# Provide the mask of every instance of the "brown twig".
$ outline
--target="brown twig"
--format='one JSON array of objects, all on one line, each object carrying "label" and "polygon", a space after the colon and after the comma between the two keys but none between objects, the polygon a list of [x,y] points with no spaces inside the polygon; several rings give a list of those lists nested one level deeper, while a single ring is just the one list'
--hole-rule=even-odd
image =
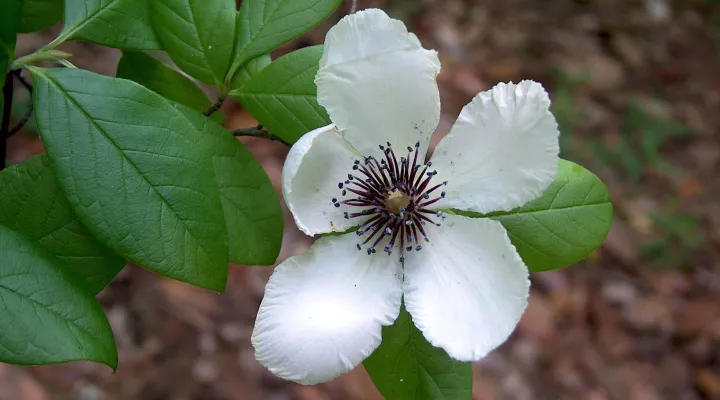
[{"label": "brown twig", "polygon": [[224,102],[226,97],[222,96],[220,97],[219,97],[217,102],[213,104],[204,111],[203,110],[203,115],[206,116],[210,116],[217,111],[218,111]]},{"label": "brown twig", "polygon": [[[7,133],[5,137],[8,138],[12,136],[23,128],[23,127],[29,120],[32,116],[33,112],[33,107],[34,105],[31,98],[27,111],[21,120],[11,129]],[[30,93],[32,98],[32,87],[29,82],[24,79],[21,74],[22,70],[16,70],[12,72],[21,83]]]},{"label": "brown twig", "polygon": [[256,127],[243,128],[232,131],[232,134],[237,137],[245,136],[248,137],[259,137],[274,141],[280,142],[289,147],[293,146],[283,139],[276,135],[270,132],[261,125],[257,125]]}]

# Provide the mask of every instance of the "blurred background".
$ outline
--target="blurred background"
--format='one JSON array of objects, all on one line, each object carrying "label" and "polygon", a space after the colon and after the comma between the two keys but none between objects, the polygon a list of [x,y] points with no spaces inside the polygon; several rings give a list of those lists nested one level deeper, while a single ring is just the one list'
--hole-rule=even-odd
[{"label": "blurred background", "polygon": [[[603,179],[610,189],[616,215],[608,241],[585,261],[565,270],[534,274],[529,308],[510,341],[475,366],[473,399],[638,399],[720,399],[720,56],[720,1],[708,0],[358,0],[358,8],[381,7],[392,16],[403,20],[426,46],[438,50],[443,68],[439,78],[444,113],[433,143],[448,131],[460,110],[473,96],[501,81],[538,80],[548,88],[561,130],[562,157],[584,165]],[[153,275],[130,265],[99,296],[112,324],[120,354],[120,367],[115,374],[105,366],[86,363],[26,368],[0,364],[0,400],[84,399],[277,400],[381,399],[362,367],[325,385],[303,387],[275,378],[255,361],[249,339],[255,317],[271,267],[234,267],[224,296]],[[69,43],[59,48],[75,54],[70,61],[83,68],[114,76],[120,52],[84,43]],[[252,138],[244,140],[266,169],[279,194],[280,174],[287,148],[278,143]],[[10,138],[10,160],[16,163],[43,150],[31,119],[23,132]],[[325,31],[350,10],[349,0],[321,26],[277,51],[277,55],[323,41]],[[285,209],[285,234],[280,261],[309,247],[312,240],[299,232]],[[60,27],[19,38],[18,55],[27,54],[54,38]],[[229,128],[250,127],[256,122],[232,100],[223,106]],[[17,121],[26,113],[30,98],[18,84],[14,110]]]}]

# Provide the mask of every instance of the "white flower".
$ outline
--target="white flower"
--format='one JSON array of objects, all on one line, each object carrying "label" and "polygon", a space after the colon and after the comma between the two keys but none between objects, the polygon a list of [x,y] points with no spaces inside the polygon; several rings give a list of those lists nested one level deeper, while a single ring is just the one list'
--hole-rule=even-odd
[{"label": "white flower", "polygon": [[558,132],[546,91],[536,82],[501,84],[476,96],[462,111],[450,134],[439,143],[429,163],[424,163],[429,140],[440,118],[440,102],[436,79],[441,67],[435,51],[424,50],[414,34],[379,10],[366,10],[346,17],[328,32],[316,82],[319,102],[326,108],[334,124],[307,133],[291,148],[283,172],[284,196],[299,228],[308,235],[343,231],[359,226],[358,232],[320,238],[306,253],[289,258],[277,267],[267,285],[252,337],[257,359],[277,376],[307,385],[327,381],[357,366],[381,344],[381,326],[391,325],[399,314],[402,298],[416,325],[432,345],[443,348],[454,359],[468,361],[480,359],[507,339],[526,308],[529,289],[528,271],[501,224],[489,219],[473,219],[437,211],[451,209],[485,212],[511,210],[539,196],[554,178],[558,162]]}]

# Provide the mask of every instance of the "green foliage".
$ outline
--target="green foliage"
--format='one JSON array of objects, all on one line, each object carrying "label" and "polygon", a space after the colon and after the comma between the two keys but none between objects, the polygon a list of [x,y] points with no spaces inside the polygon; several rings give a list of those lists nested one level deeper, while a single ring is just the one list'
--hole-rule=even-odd
[{"label": "green foliage", "polygon": [[235,0],[157,0],[152,2],[152,13],[155,30],[165,49],[176,64],[184,71],[201,81],[223,88],[231,57],[233,41],[229,39],[229,35],[235,30]]},{"label": "green foliage", "polygon": [[89,360],[103,363],[115,369],[118,359],[111,328],[99,304],[79,279],[71,275],[57,258],[27,237],[5,226],[0,224],[0,311],[0,361],[18,364],[44,364],[80,360]]},{"label": "green foliage", "polygon": [[104,288],[125,265],[125,261],[95,239],[78,220],[61,190],[45,155],[34,157],[0,172],[0,224],[21,233],[31,242],[43,247],[65,264],[66,268],[83,280],[88,289],[95,294]]},{"label": "green foliage", "polygon": [[[238,12],[232,0],[63,0],[40,0],[7,0],[0,15],[0,78],[4,77],[14,56],[16,33],[42,30],[59,21],[63,8],[65,23],[59,36],[43,48],[15,63],[33,74],[36,123],[47,152],[0,173],[0,361],[22,364],[43,364],[85,359],[117,367],[117,354],[109,324],[94,296],[107,285],[128,260],[156,273],[220,292],[227,282],[228,262],[244,265],[274,264],[282,243],[283,217],[279,198],[265,172],[245,146],[214,121],[223,117],[219,112],[209,118],[199,114],[213,104],[194,80],[140,50],[164,49],[182,71],[235,97],[264,127],[290,144],[306,133],[331,122],[325,110],[317,102],[316,77],[323,46],[303,48],[272,61],[269,52],[315,26],[337,8],[342,0],[244,0]],[[496,219],[504,225],[518,251],[533,272],[559,268],[581,260],[602,242],[609,229],[613,211],[606,188],[594,174],[571,162],[561,160],[556,181],[539,198],[515,210],[485,215],[463,212],[457,214]],[[378,389],[389,399],[471,399],[472,365],[452,360],[444,350],[433,347],[416,327],[404,306],[393,326],[383,328],[383,343],[364,363]],[[84,40],[125,50],[115,79],[76,69],[43,69],[28,65],[38,60],[51,60],[72,67],[54,47],[68,40]],[[641,139],[626,150],[656,164],[665,135],[657,136],[645,118],[630,113],[628,131],[641,131]],[[570,128],[579,121],[571,97],[575,83],[559,94],[555,112]],[[655,222],[669,232],[666,240],[684,239],[695,224],[659,219]]]},{"label": "green foliage", "polygon": [[472,399],[472,368],[470,363],[457,361],[450,358],[445,351],[431,345],[414,325],[410,315],[403,305],[398,318],[392,326],[384,327],[382,333],[382,343],[369,358],[364,361],[365,368],[382,395],[388,400],[441,399]]},{"label": "green foliage", "polygon": [[190,79],[166,64],[145,53],[139,52],[124,52],[118,66],[116,76],[120,78],[128,79],[140,84],[168,99],[198,111],[204,110],[212,104],[202,90]]},{"label": "green foliage", "polygon": [[161,48],[150,21],[150,5],[154,1],[122,0],[65,0],[65,23],[59,36],[48,47],[52,47],[67,40],[81,40],[111,47],[129,50],[152,50]]},{"label": "green foliage", "polygon": [[22,0],[19,33],[37,32],[48,28],[54,25],[60,21],[63,15],[64,5],[64,0]]},{"label": "green foliage", "polygon": [[265,54],[314,27],[327,17],[338,7],[342,0],[244,0],[237,15],[235,42],[232,65],[228,78],[232,79],[236,71],[250,60],[259,56]]},{"label": "green foliage", "polygon": [[204,136],[210,148],[215,174],[215,181],[219,189],[222,207],[227,223],[230,262],[242,265],[264,265],[273,264],[277,258],[282,244],[283,224],[282,211],[279,200],[269,179],[262,168],[245,146],[217,124],[190,110],[185,110],[184,114]]},{"label": "green foliage", "polygon": [[271,63],[271,59],[270,54],[265,54],[249,61],[236,72],[232,80],[229,94],[232,96],[236,95],[242,92],[242,86],[254,76],[256,75]]},{"label": "green foliage", "polygon": [[[131,80],[142,85],[171,101],[201,112],[211,106],[211,102],[203,91],[192,80],[168,65],[143,52],[124,52],[118,66],[116,77]],[[221,124],[225,119],[225,115],[218,111],[209,118]]]},{"label": "green foliage", "polygon": [[213,183],[214,172],[211,161],[201,143],[202,136],[179,111],[158,95],[130,81],[106,77],[81,70],[57,69],[42,69],[32,67],[31,71],[35,82],[35,101],[37,124],[59,182],[75,212],[98,239],[129,260],[160,274],[218,291],[224,290],[227,277],[228,251],[226,229],[217,188]]},{"label": "green foliage", "polygon": [[607,189],[599,178],[581,166],[565,160],[561,160],[556,179],[541,196],[517,209],[507,212],[499,212],[483,215],[478,213],[455,210],[454,213],[474,217],[488,217],[501,222],[506,229],[513,244],[530,270],[535,272],[555,269],[567,266],[582,260],[603,242],[611,226],[613,210]]},{"label": "green foliage", "polygon": [[288,142],[293,143],[306,133],[316,128],[329,124],[330,120],[325,109],[317,103],[317,88],[314,82],[315,76],[319,68],[319,61],[322,54],[322,46],[314,46],[301,49],[279,58],[273,62],[252,78],[236,92],[235,96],[250,113],[265,127]]}]

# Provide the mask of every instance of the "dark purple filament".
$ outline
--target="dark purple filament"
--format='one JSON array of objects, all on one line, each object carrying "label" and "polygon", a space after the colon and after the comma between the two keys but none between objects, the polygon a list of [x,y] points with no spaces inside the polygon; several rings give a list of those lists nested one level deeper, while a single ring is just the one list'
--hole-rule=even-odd
[{"label": "dark purple filament", "polygon": [[427,223],[440,226],[432,217],[445,218],[444,214],[428,207],[446,196],[443,190],[437,196],[437,189],[447,185],[447,181],[434,185],[430,183],[437,171],[428,171],[432,162],[418,164],[418,142],[414,148],[407,146],[408,156],[397,158],[389,142],[386,146],[380,145],[384,158],[378,161],[374,156],[365,157],[363,164],[358,160],[354,161],[353,169],[356,174],[348,174],[348,179],[337,184],[342,196],[350,197],[340,201],[333,197],[332,202],[337,208],[342,205],[353,207],[352,211],[345,212],[345,219],[369,217],[357,230],[357,236],[367,236],[357,246],[358,250],[367,245],[367,254],[375,254],[377,245],[387,239],[384,251],[390,256],[395,247],[399,247],[400,263],[405,261],[405,252],[422,250],[419,238],[429,241],[425,230]]}]

